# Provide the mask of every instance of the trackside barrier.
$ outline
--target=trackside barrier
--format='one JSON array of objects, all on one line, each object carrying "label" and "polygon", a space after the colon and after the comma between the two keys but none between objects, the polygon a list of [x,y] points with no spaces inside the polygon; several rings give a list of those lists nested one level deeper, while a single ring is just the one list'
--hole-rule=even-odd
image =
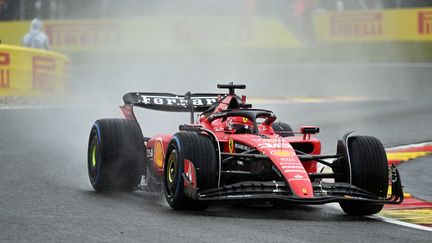
[{"label": "trackside barrier", "polygon": [[0,45],[0,96],[35,96],[47,94],[52,95],[63,95],[68,81],[70,59],[64,55],[55,52],[8,45]]},{"label": "trackside barrier", "polygon": [[432,8],[418,8],[416,9],[404,9],[373,11],[355,11],[333,12],[324,12],[315,14],[314,19],[314,30],[317,40],[323,42],[361,42],[365,41],[376,42],[423,42],[432,41]]},{"label": "trackside barrier", "polygon": [[[248,18],[236,17],[196,17],[192,16],[179,18],[173,17],[157,17],[110,19],[92,19],[70,20],[44,21],[44,31],[50,39],[53,50],[70,53],[78,51],[111,50],[122,51],[174,51],[191,50],[250,49],[285,48],[299,48],[303,46],[298,38],[282,23],[275,18],[265,17],[252,17]],[[31,22],[25,21],[0,22],[0,37],[5,44],[20,45],[22,36],[27,33]]]}]

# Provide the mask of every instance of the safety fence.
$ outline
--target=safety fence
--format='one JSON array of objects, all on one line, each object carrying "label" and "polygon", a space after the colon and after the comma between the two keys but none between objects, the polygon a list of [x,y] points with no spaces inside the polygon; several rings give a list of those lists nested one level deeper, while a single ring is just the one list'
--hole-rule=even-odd
[{"label": "safety fence", "polygon": [[60,95],[64,93],[68,85],[70,59],[64,55],[50,51],[41,50],[1,44],[0,47],[0,96],[34,96],[48,94]]}]

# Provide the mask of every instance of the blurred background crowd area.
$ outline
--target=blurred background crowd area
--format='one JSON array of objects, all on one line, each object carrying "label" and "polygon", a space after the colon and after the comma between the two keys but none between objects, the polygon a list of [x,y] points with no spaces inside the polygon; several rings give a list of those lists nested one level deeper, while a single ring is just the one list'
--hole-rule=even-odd
[{"label": "blurred background crowd area", "polygon": [[203,0],[199,1],[189,0],[178,1],[158,0],[72,0],[0,0],[0,20],[27,20],[36,17],[44,19],[100,18],[146,16],[163,13],[176,16],[189,15],[210,15],[214,14],[221,15],[266,15],[279,16],[283,18],[296,17],[309,14],[316,11],[330,11],[361,10],[386,9],[393,8],[411,8],[432,6],[432,0],[270,0],[231,0],[227,1],[213,0]]},{"label": "blurred background crowd area", "polygon": [[[432,0],[183,0],[179,1],[171,0],[0,0],[0,40],[3,45],[21,45],[23,36],[28,31],[32,18],[38,18],[42,20],[53,51],[65,53],[74,59],[75,63],[88,62],[89,51],[95,56],[114,55],[117,58],[99,58],[103,60],[122,60],[112,50],[119,52],[129,51],[128,58],[135,56],[141,61],[146,57],[151,62],[164,55],[165,60],[171,60],[174,54],[184,57],[197,56],[201,57],[205,54],[206,59],[241,61],[278,62],[368,62],[372,61],[383,62],[432,62],[432,8]],[[137,55],[138,51],[145,52],[145,55]]]}]

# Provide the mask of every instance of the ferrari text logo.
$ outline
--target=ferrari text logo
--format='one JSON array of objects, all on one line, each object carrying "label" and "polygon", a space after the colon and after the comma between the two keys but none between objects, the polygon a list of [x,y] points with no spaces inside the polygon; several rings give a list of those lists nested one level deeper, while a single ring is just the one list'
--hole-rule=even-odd
[{"label": "ferrari text logo", "polygon": [[[158,105],[179,106],[187,106],[188,104],[188,99],[187,101],[184,97],[178,96],[180,97],[163,97],[159,96],[141,95],[140,99],[141,98],[140,102],[144,103],[145,104]],[[201,106],[205,105],[206,106],[211,105],[217,102],[217,98],[201,97],[193,97],[192,96],[191,101],[194,106]]]}]

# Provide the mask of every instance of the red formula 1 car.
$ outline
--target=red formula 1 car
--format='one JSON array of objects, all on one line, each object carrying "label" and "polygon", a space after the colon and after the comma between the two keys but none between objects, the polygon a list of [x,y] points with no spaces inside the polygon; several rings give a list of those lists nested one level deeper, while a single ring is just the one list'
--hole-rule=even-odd
[{"label": "red formula 1 car", "polygon": [[[88,148],[88,169],[90,181],[96,191],[132,191],[139,189],[150,191],[163,190],[168,204],[174,209],[205,209],[209,203],[217,201],[221,202],[252,203],[260,202],[302,204],[321,204],[333,202],[339,202],[343,210],[349,215],[369,215],[379,212],[385,204],[397,204],[403,201],[403,193],[399,173],[395,166],[388,166],[385,150],[378,139],[370,136],[354,136],[350,132],[337,142],[337,155],[320,155],[320,141],[312,135],[319,133],[319,127],[303,126],[299,132],[294,132],[288,124],[276,121],[276,116],[269,110],[253,109],[244,96],[240,97],[235,94],[235,89],[244,89],[245,85],[230,85],[218,85],[218,88],[229,90],[228,94],[207,94],[207,93],[179,95],[167,93],[127,93],[123,98],[125,103],[121,108],[126,119],[102,119],[95,122],[91,130]],[[163,111],[180,112],[190,112],[191,124],[180,125],[177,133],[144,137],[133,111],[134,106]],[[332,173],[317,173],[317,163],[331,168]],[[197,123],[193,121],[195,112],[200,112]]]}]

